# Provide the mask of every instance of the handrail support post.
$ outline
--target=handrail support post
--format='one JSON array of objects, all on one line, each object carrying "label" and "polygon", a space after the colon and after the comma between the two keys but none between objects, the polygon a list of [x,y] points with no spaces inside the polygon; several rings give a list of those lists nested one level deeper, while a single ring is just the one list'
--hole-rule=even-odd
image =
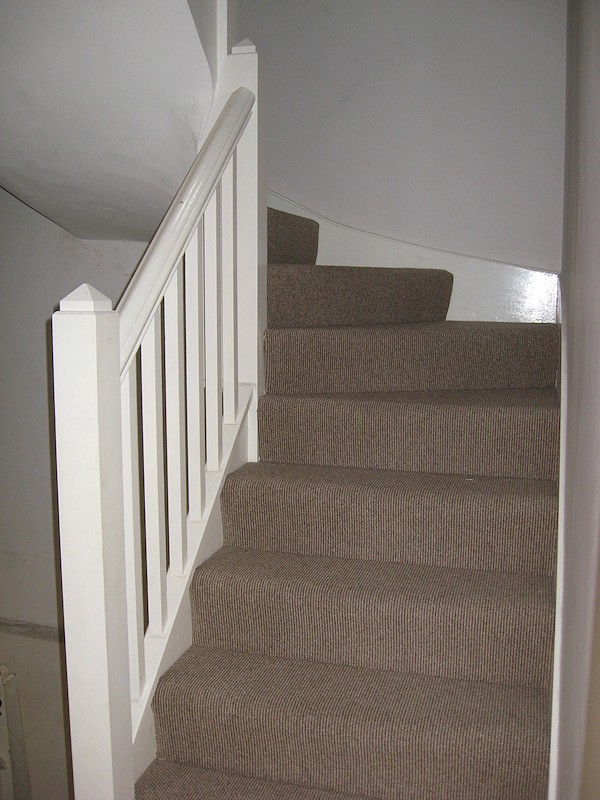
[{"label": "handrail support post", "polygon": [[75,795],[78,800],[134,800],[130,702],[123,529],[123,504],[119,348],[119,318],[108,299],[86,283],[64,298],[53,320],[55,401],[63,605]]}]

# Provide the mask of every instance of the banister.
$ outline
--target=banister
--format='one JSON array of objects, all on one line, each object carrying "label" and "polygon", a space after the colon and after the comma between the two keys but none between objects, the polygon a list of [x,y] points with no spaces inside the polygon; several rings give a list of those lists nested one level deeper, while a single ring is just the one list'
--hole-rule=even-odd
[{"label": "banister", "polygon": [[123,375],[138,347],[155,309],[160,302],[167,284],[174,268],[233,152],[250,118],[255,99],[253,92],[241,87],[231,94],[212,130],[193,163],[117,307],[120,321],[120,368]]}]

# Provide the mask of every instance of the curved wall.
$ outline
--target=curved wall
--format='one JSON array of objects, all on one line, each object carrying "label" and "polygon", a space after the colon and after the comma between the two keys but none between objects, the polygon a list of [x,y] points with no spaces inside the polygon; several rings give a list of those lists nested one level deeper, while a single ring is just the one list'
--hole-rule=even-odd
[{"label": "curved wall", "polygon": [[186,0],[105,0],[96,3],[73,0],[36,1],[4,0],[0,38],[0,184],[11,193],[79,238],[149,240],[197,153],[197,144],[212,101],[212,83],[209,67]]},{"label": "curved wall", "polygon": [[399,240],[487,259],[559,272],[561,255],[564,124],[566,0],[443,0],[304,0],[241,0],[239,33],[256,43],[266,62],[269,189],[340,223]]}]

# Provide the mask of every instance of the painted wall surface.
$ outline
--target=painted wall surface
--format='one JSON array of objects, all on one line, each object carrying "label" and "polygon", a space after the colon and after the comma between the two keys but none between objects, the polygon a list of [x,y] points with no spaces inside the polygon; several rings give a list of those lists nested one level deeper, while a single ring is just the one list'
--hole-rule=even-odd
[{"label": "painted wall surface", "polygon": [[191,13],[207,59],[211,74],[213,86],[215,85],[218,71],[218,51],[217,36],[218,8],[219,0],[187,0]]},{"label": "painted wall surface", "polygon": [[49,320],[60,299],[83,282],[89,282],[116,301],[123,290],[144,249],[144,244],[132,242],[82,241],[77,239],[0,189],[0,270],[1,278],[0,305],[0,460],[0,509],[0,617],[57,626],[56,529],[53,476],[54,456],[51,436],[49,394],[50,383]]},{"label": "painted wall surface", "polygon": [[562,602],[559,645],[560,653],[558,690],[555,695],[555,716],[559,726],[551,800],[597,800],[600,783],[600,531],[600,308],[600,82],[600,6],[596,0],[576,0],[570,4],[569,34],[568,129],[565,253],[563,288],[565,310],[564,329],[566,357],[563,388],[563,423],[565,444],[563,456],[562,537],[559,566],[559,598]]},{"label": "painted wall surface", "polygon": [[100,3],[60,0],[49,3],[2,0],[0,44],[0,185],[76,236],[94,239],[149,240],[192,162],[212,99],[212,85],[209,67],[186,0],[104,0]]},{"label": "painted wall surface", "polygon": [[466,255],[559,272],[561,260],[564,130],[564,91],[566,0],[487,0],[377,0],[368,3],[363,0],[240,0],[240,34],[253,40],[266,60],[269,189],[337,222],[396,239]]}]

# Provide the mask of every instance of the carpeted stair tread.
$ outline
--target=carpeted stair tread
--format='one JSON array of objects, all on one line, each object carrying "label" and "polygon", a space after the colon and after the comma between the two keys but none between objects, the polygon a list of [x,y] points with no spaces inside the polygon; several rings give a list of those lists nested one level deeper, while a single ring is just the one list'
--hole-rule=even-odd
[{"label": "carpeted stair tread", "polygon": [[556,555],[557,489],[554,481],[489,477],[289,464],[274,464],[265,461],[246,465],[228,476],[221,497],[225,544],[236,547],[349,558],[373,559],[453,567],[553,574]]},{"label": "carpeted stair tread", "polygon": [[387,800],[542,800],[546,795],[548,748],[549,695],[542,689],[454,680],[243,653],[192,646],[160,680],[154,700],[159,758],[193,764],[209,769]]},{"label": "carpeted stair tread", "polygon": [[403,269],[287,264],[269,264],[267,274],[267,328],[276,328],[378,325],[392,325],[411,322],[430,322],[444,320],[449,306],[453,280],[452,274],[443,270],[427,269]]},{"label": "carpeted stair tread", "polygon": [[314,789],[308,787],[244,777],[238,774],[206,770],[192,765],[157,759],[147,769],[136,785],[135,800],[369,800],[369,798]]},{"label": "carpeted stair tread", "polygon": [[273,264],[285,263],[290,264],[315,264],[317,256],[319,232],[319,223],[311,219],[272,208],[268,208],[267,215],[267,255],[268,263]]},{"label": "carpeted stair tread", "polygon": [[267,330],[265,334],[266,391],[277,394],[343,393],[454,389],[536,388],[554,386],[558,364],[558,326],[548,324],[474,322],[440,322],[436,323],[385,326],[322,328],[281,328]]},{"label": "carpeted stair tread", "polygon": [[558,468],[559,418],[557,397],[554,389],[505,389],[488,390],[346,394],[330,395],[264,395],[259,402],[259,446],[262,459],[272,462],[356,467],[556,480]]},{"label": "carpeted stair tread", "polygon": [[273,656],[314,660],[387,670],[473,680],[549,687],[553,631],[553,580],[546,576],[456,569],[224,548],[197,570],[190,590],[195,645],[260,653]]}]

